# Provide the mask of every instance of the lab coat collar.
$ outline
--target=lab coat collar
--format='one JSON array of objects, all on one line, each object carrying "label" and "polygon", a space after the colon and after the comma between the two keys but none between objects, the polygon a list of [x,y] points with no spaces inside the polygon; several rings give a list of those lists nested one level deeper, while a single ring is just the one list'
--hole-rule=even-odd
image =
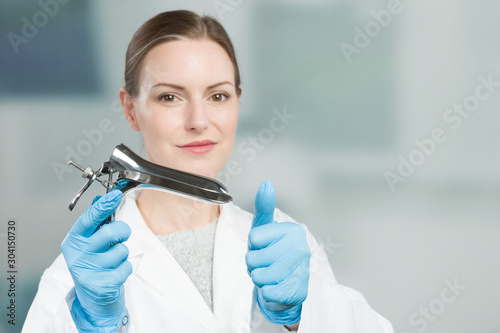
[{"label": "lab coat collar", "polygon": [[[231,315],[232,311],[226,306],[234,306],[232,291],[228,286],[234,285],[235,281],[241,281],[241,274],[249,278],[246,272],[245,255],[248,249],[247,241],[250,223],[251,215],[233,204],[229,203],[221,207],[221,212],[215,238],[213,277],[214,305],[214,314],[223,322],[229,322],[232,318],[225,318]],[[240,289],[239,292],[244,293],[244,290]]]},{"label": "lab coat collar", "polygon": [[222,206],[215,237],[213,276],[213,313],[210,309],[194,284],[171,254],[147,226],[136,204],[136,196],[132,193],[125,196],[116,214],[116,219],[128,223],[132,232],[128,241],[124,243],[129,249],[129,255],[128,260],[132,263],[135,275],[145,280],[155,289],[202,323],[211,332],[218,332],[217,321],[215,315],[223,315],[226,310],[223,305],[225,296],[223,287],[229,283],[231,278],[235,273],[234,269],[244,258],[247,248],[247,237],[249,229],[245,223],[234,224],[240,214],[248,214],[231,203]]}]

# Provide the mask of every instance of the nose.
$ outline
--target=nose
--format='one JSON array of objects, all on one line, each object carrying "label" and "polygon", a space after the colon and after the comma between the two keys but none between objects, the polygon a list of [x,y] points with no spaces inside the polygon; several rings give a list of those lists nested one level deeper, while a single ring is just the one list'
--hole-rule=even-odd
[{"label": "nose", "polygon": [[205,130],[208,128],[209,122],[207,111],[205,107],[201,101],[199,102],[194,102],[189,105],[186,111],[186,117],[185,126],[188,131],[193,131],[200,132]]}]

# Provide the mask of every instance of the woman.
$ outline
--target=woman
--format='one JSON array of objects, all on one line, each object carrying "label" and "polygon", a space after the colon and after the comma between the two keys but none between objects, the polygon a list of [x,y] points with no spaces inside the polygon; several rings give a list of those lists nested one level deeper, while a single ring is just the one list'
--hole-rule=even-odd
[{"label": "woman", "polygon": [[[265,181],[256,193],[254,216],[231,204],[220,207],[157,191],[145,191],[138,196],[128,195],[123,199],[120,191],[115,190],[100,198],[78,219],[61,245],[62,253],[44,274],[24,326],[26,332],[44,331],[57,332],[75,331],[88,332],[265,332],[393,332],[390,323],[373,311],[358,292],[337,284],[323,250],[307,230],[275,207],[275,193],[271,183]],[[119,92],[126,117],[132,129],[142,133],[148,161],[215,179],[228,159],[234,144],[241,91],[239,70],[231,41],[222,26],[214,19],[187,11],[173,11],[160,14],[146,22],[132,38],[126,55],[125,86]],[[97,228],[120,204],[115,222]]]}]

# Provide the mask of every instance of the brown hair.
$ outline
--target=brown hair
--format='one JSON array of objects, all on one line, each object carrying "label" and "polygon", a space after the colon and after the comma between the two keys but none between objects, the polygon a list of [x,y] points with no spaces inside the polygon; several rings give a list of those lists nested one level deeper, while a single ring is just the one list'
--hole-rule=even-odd
[{"label": "brown hair", "polygon": [[215,19],[209,16],[200,17],[197,13],[185,10],[177,10],[164,12],[159,14],[145,22],[136,32],[132,38],[129,44],[126,55],[125,74],[125,88],[130,95],[135,98],[139,92],[139,83],[142,61],[150,50],[154,47],[162,43],[169,41],[189,38],[198,40],[205,39],[213,41],[217,43],[225,50],[233,64],[235,79],[235,87],[237,95],[241,96],[240,81],[240,75],[235,53],[232,43],[227,33],[221,24]]}]

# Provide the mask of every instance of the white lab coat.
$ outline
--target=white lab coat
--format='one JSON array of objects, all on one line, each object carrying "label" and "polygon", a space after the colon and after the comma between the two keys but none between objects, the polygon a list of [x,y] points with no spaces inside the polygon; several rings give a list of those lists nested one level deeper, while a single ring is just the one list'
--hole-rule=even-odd
[{"label": "white lab coat", "polygon": [[[126,195],[115,217],[129,224],[132,231],[130,238],[126,243],[130,252],[128,259],[133,265],[133,273],[124,284],[127,314],[120,332],[218,332],[227,333],[288,332],[281,326],[271,324],[264,319],[255,300],[255,288],[247,272],[245,257],[248,248],[247,239],[253,215],[232,204],[222,206],[215,239],[213,270],[213,313],[193,283],[173,257],[146,225],[138,209],[133,195]],[[333,332],[338,333],[393,333],[392,325],[372,309],[360,293],[337,283],[323,249],[307,230],[307,238],[311,251],[310,275],[308,296],[303,305],[299,333]],[[74,295],[74,284],[61,253],[42,276],[37,294],[30,309],[22,332],[77,332],[71,317],[70,310]],[[276,208],[275,221],[295,221]]]}]

